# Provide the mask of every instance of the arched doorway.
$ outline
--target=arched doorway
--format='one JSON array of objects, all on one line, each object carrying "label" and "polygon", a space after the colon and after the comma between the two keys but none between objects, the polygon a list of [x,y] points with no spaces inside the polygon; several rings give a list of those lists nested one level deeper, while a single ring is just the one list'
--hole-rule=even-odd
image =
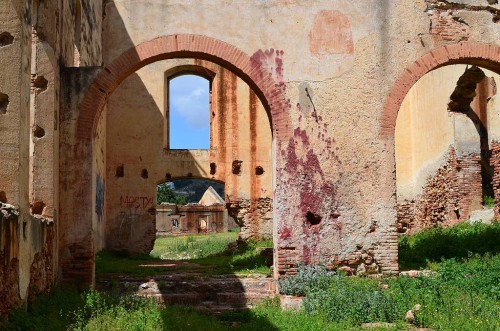
[{"label": "arched doorway", "polygon": [[[445,66],[457,64],[474,65],[490,70],[495,73],[500,73],[500,47],[493,45],[470,43],[459,43],[438,48],[423,56],[407,68],[401,75],[390,92],[385,104],[380,130],[380,136],[385,143],[385,147],[388,151],[387,155],[388,169],[392,169],[392,176],[395,190],[396,188],[396,182],[394,172],[396,163],[394,155],[395,138],[395,129],[398,113],[405,98],[412,87],[426,74],[434,70]],[[395,244],[397,240],[396,230],[391,237]],[[489,148],[495,150],[494,141]],[[493,180],[495,183],[495,178],[499,174],[495,174]],[[496,163],[492,159],[491,163]],[[396,208],[396,200],[394,204]]]},{"label": "arched doorway", "polygon": [[[90,222],[88,212],[77,215],[71,211],[64,211],[65,206],[80,205],[85,208],[94,207],[96,203],[92,193],[105,192],[106,184],[99,174],[93,161],[102,149],[93,143],[102,135],[102,113],[110,96],[125,79],[137,70],[147,65],[161,60],[179,58],[192,58],[208,60],[229,69],[246,82],[261,101],[267,113],[272,130],[274,143],[279,143],[281,137],[287,134],[288,122],[282,109],[286,107],[286,101],[278,85],[261,65],[242,52],[228,44],[208,37],[192,35],[174,35],[155,39],[132,48],[120,56],[96,75],[89,87],[76,114],[75,122],[67,128],[68,134],[74,129],[72,140],[61,149],[63,161],[67,172],[79,175],[62,176],[62,188],[71,181],[71,185],[82,185],[95,181],[92,190],[85,188],[72,200],[63,202],[61,228],[70,230],[64,233],[60,241],[62,250],[67,253],[61,257],[61,267],[63,271],[63,278],[72,279],[78,278],[88,282],[92,282],[94,247],[99,247],[100,232],[105,226],[94,221]],[[148,177],[148,171],[141,171],[141,177]],[[75,274],[75,268],[83,271]],[[78,227],[74,227],[74,222],[78,222]],[[105,189],[96,190],[97,186]]]}]

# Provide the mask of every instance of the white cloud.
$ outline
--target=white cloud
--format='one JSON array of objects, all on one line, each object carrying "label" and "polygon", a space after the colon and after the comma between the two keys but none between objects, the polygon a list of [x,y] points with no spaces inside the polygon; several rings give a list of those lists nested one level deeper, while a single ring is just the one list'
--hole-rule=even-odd
[{"label": "white cloud", "polygon": [[187,124],[194,128],[205,128],[209,127],[209,82],[205,79],[197,76],[187,75],[178,77],[170,81],[170,90],[169,94],[170,102],[170,111],[179,115],[186,120]]}]

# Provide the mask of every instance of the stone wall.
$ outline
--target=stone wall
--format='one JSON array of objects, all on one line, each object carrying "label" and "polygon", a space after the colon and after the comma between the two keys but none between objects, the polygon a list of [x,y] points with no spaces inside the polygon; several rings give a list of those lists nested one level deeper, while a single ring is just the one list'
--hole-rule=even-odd
[{"label": "stone wall", "polygon": [[482,188],[481,177],[481,156],[478,154],[470,154],[464,157],[458,158],[456,154],[455,149],[451,146],[447,161],[437,172],[433,177],[429,178],[421,194],[417,196],[412,201],[404,200],[398,202],[398,232],[410,234],[429,227],[454,225],[460,221],[467,220],[470,212],[481,207]]},{"label": "stone wall", "polygon": [[[21,223],[19,215],[19,210],[12,205],[0,203],[0,282],[2,286],[0,290],[0,296],[2,300],[0,304],[0,315],[8,313],[11,308],[22,305],[27,300],[33,300],[39,294],[48,291],[53,287],[57,273],[57,249],[56,230],[53,220],[40,217],[32,216],[29,223]],[[23,260],[19,246],[19,242],[29,238],[32,242],[33,257],[27,270],[20,270],[25,267],[19,262]],[[28,281],[27,293],[20,293],[19,273],[25,273],[29,276]]]}]

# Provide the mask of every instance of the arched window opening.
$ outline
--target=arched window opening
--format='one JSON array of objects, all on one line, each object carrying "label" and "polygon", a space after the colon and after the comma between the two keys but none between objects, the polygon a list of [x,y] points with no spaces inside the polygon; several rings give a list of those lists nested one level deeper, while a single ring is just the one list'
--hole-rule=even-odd
[{"label": "arched window opening", "polygon": [[172,77],[167,80],[167,106],[166,117],[168,122],[167,149],[210,149],[210,81],[200,76],[190,74]]}]

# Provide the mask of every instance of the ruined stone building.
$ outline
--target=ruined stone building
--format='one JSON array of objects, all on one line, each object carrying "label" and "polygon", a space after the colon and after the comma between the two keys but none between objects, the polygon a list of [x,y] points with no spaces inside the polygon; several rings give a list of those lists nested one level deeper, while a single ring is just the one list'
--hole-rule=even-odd
[{"label": "ruined stone building", "polygon": [[[180,178],[209,178],[225,184],[225,209],[242,227],[243,238],[274,238],[274,277],[293,274],[298,263],[331,263],[355,271],[359,266],[380,274],[398,273],[397,234],[401,228],[419,229],[437,222],[451,223],[465,220],[470,213],[481,208],[484,193],[494,199],[496,214],[500,203],[499,106],[495,99],[500,70],[500,6],[496,0],[311,0],[225,1],[157,0],[1,0],[0,5],[0,241],[0,314],[58,283],[90,285],[94,282],[94,256],[103,249],[149,252],[155,241],[155,185]],[[169,141],[169,80],[184,74],[195,74],[210,81],[210,148],[203,150],[173,150]]]},{"label": "ruined stone building", "polygon": [[229,215],[225,205],[225,200],[210,186],[205,192],[200,200],[197,204],[178,205],[170,203],[162,203],[156,207],[156,230],[158,235],[163,235],[167,236],[174,235],[217,233],[227,232],[230,228],[238,226]]}]

